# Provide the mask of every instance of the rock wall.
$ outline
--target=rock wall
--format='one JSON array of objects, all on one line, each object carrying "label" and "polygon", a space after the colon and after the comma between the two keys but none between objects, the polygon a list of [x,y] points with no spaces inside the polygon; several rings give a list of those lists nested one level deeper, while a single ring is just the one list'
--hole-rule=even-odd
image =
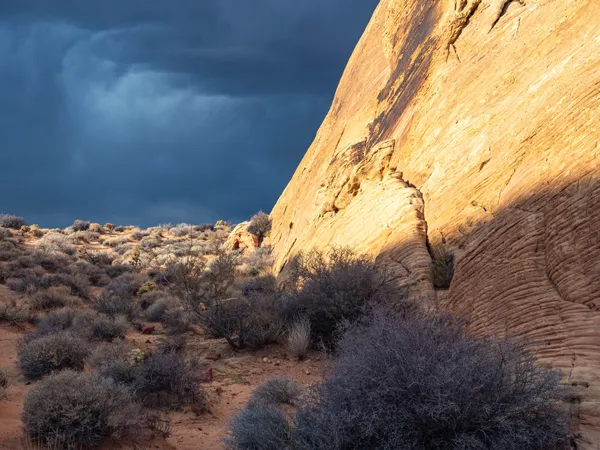
[{"label": "rock wall", "polygon": [[[423,301],[472,317],[474,332],[498,334],[515,333],[536,340],[543,360],[563,370],[567,381],[578,388],[572,407],[578,449],[600,449],[600,3],[596,0],[382,0],[348,64],[329,112],[314,141],[274,209],[271,241],[275,249],[277,270],[282,270],[290,256],[300,249],[346,244],[388,262]],[[456,253],[456,274],[448,291],[434,291],[429,275],[428,243],[444,242]]]}]

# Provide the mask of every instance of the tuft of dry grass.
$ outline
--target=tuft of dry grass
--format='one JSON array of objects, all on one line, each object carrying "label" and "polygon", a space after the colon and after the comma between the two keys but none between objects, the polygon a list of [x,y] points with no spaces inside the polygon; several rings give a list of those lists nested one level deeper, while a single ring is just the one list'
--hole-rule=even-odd
[{"label": "tuft of dry grass", "polygon": [[291,356],[298,360],[303,359],[306,355],[310,345],[311,331],[311,326],[310,321],[304,317],[299,319],[291,325],[285,340],[285,345],[288,352]]}]

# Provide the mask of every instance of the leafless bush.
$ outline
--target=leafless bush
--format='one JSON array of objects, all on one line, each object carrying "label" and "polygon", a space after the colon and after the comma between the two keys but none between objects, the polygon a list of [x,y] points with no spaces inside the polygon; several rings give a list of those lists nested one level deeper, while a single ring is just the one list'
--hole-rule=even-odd
[{"label": "leafless bush", "polygon": [[472,449],[517,450],[556,448],[567,436],[566,417],[555,402],[562,393],[557,373],[536,367],[534,356],[524,350],[523,346],[507,340],[481,340],[468,337],[460,325],[447,319],[407,317],[385,309],[379,309],[365,321],[350,326],[339,343],[330,374],[313,392],[308,402],[299,409],[296,419],[295,442],[298,448]]},{"label": "leafless bush", "polygon": [[117,385],[112,381],[94,374],[80,373],[65,371],[41,381],[28,395],[25,401],[22,420],[28,437],[35,442],[42,444],[46,443],[62,448],[79,448],[99,445],[108,437],[119,437],[126,429],[137,424],[140,416],[140,408],[134,401],[131,394],[125,387]]},{"label": "leafless bush", "polygon": [[335,334],[341,322],[355,320],[375,304],[389,302],[398,303],[399,293],[394,289],[393,280],[385,270],[379,267],[370,259],[357,255],[347,248],[333,248],[327,254],[314,250],[306,254],[302,253],[298,256],[297,265],[298,290],[284,297],[280,309],[281,315],[286,323],[291,324],[299,317],[307,317],[311,326],[311,345],[316,346],[324,345],[328,348],[333,348]]},{"label": "leafless bush", "polygon": [[15,215],[5,214],[0,214],[0,227],[9,228],[19,230],[22,226],[26,225],[25,220],[21,217]]},{"label": "leafless bush", "polygon": [[84,365],[84,361],[89,351],[89,346],[86,341],[68,332],[58,332],[60,333],[46,335],[22,344],[19,349],[18,360],[18,364],[21,371],[25,378],[29,380],[36,380],[55,371],[70,369],[82,370]]},{"label": "leafless bush", "polygon": [[311,326],[310,321],[306,318],[299,318],[291,324],[285,337],[285,346],[288,353],[296,359],[300,360],[304,358],[310,346],[311,338]]}]

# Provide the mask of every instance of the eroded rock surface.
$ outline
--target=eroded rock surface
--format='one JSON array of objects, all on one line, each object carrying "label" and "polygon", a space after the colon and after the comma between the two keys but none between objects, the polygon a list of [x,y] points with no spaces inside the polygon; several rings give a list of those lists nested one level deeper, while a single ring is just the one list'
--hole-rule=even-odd
[{"label": "eroded rock surface", "polygon": [[[562,369],[566,380],[578,388],[572,406],[578,449],[600,449],[600,74],[600,2],[589,0],[562,2],[551,0],[382,0],[348,64],[330,111],[314,141],[272,213],[273,225],[271,236],[278,271],[297,250],[346,244],[384,259],[420,299],[471,317],[475,333],[524,335],[537,341],[543,361]],[[429,276],[428,243],[446,242],[456,255],[456,272],[449,291],[434,291]]]}]

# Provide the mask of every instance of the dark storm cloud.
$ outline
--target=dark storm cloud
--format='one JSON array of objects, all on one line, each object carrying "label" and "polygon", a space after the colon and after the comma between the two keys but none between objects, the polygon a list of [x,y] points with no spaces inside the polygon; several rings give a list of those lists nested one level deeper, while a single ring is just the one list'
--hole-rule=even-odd
[{"label": "dark storm cloud", "polygon": [[70,0],[3,0],[0,6],[0,137],[2,146],[0,172],[4,186],[0,210],[20,214],[45,226],[66,225],[76,218],[148,225],[166,221],[213,221],[219,218],[241,220],[258,209],[270,209],[305,151],[328,108],[341,71],[378,1],[374,0],[213,0],[94,1]]}]

